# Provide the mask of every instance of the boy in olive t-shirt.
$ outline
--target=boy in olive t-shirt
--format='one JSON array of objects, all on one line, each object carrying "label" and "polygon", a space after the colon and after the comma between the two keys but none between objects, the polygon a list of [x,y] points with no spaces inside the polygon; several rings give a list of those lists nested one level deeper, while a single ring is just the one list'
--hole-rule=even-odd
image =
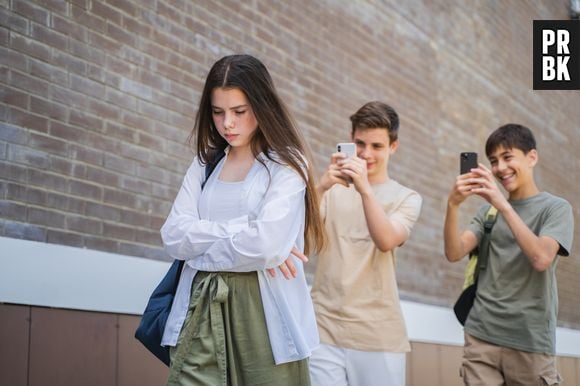
[{"label": "boy in olive t-shirt", "polygon": [[[557,385],[561,380],[555,365],[555,337],[558,303],[556,278],[555,273],[558,256],[568,256],[571,249],[574,222],[572,208],[566,200],[539,190],[534,182],[533,169],[538,161],[535,139],[528,128],[515,124],[506,124],[492,133],[486,142],[486,153],[491,165],[491,170],[482,165],[458,177],[449,196],[444,229],[445,254],[450,262],[459,261],[481,242],[485,214],[490,205],[498,209],[497,220],[491,231],[487,267],[480,271],[476,298],[465,324],[465,348],[461,372],[466,385],[501,385],[540,384]],[[459,205],[470,195],[477,195],[489,202],[478,211],[465,232],[460,233],[458,227]],[[493,177],[499,181],[508,193],[508,199],[504,198]]]}]

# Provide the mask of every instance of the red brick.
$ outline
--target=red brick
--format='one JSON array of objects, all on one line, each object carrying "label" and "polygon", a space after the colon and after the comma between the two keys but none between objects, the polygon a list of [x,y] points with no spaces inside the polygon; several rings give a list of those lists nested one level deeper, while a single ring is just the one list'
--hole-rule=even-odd
[{"label": "red brick", "polygon": [[109,23],[107,26],[107,35],[112,39],[117,42],[130,46],[136,46],[136,36],[125,30],[114,25]]},{"label": "red brick", "polygon": [[131,94],[143,99],[151,99],[152,95],[152,89],[142,84],[127,78],[121,78],[120,90],[126,93]]},{"label": "red brick", "polygon": [[31,28],[31,37],[38,41],[60,50],[65,51],[67,50],[67,44],[68,40],[66,36],[47,28],[37,24],[32,23]]},{"label": "red brick", "polygon": [[[122,125],[117,124],[112,122],[106,122],[105,127],[104,134],[120,139],[127,142],[134,143],[138,135],[135,130]],[[132,169],[134,170],[134,166]]]},{"label": "red brick", "polygon": [[116,190],[110,189],[105,189],[104,192],[103,202],[117,206],[128,208],[136,208],[136,198],[135,194],[130,193],[123,191]]},{"label": "red brick", "polygon": [[48,132],[48,120],[44,117],[39,116],[28,112],[16,109],[9,109],[9,122],[10,122],[18,126],[30,129],[41,132]]},{"label": "red brick", "polygon": [[84,247],[95,250],[100,250],[108,252],[118,253],[119,248],[119,244],[117,241],[106,238],[98,237],[88,235],[84,237]]},{"label": "red brick", "polygon": [[65,229],[73,231],[77,233],[97,235],[103,234],[102,233],[103,224],[100,220],[90,219],[82,216],[68,215],[65,218]]},{"label": "red brick", "polygon": [[154,29],[152,33],[152,39],[158,44],[162,47],[164,47],[170,51],[179,51],[180,47],[179,40],[163,31],[158,29]]},{"label": "red brick", "polygon": [[130,78],[136,70],[135,66],[125,61],[113,56],[109,56],[106,58],[107,64],[107,68],[111,71],[120,76],[126,76]]},{"label": "red brick", "polygon": [[68,144],[65,142],[58,139],[52,138],[48,136],[35,133],[30,133],[28,146],[41,151],[48,153],[64,156],[68,155]]},{"label": "red brick", "polygon": [[102,102],[99,100],[90,99],[86,111],[90,112],[96,116],[100,117],[104,120],[119,121],[121,116],[121,110],[116,106],[112,104]]},{"label": "red brick", "polygon": [[108,3],[112,6],[119,9],[123,12],[129,15],[134,17],[138,15],[139,7],[132,3],[127,1],[121,2],[114,0],[107,0]]},{"label": "red brick", "polygon": [[27,180],[27,169],[26,167],[14,164],[4,161],[0,160],[0,176],[2,179],[20,182],[24,184]]},{"label": "red brick", "polygon": [[5,87],[0,90],[0,102],[8,104],[23,109],[28,109],[29,99],[28,94],[22,92],[11,88]]},{"label": "red brick", "polygon": [[148,244],[150,245],[161,246],[162,244],[160,234],[158,231],[150,231],[146,230],[136,229],[136,241],[142,243]]},{"label": "red brick", "polygon": [[11,68],[20,68],[18,69],[26,68],[29,60],[28,56],[21,53],[12,49],[4,47],[0,47],[0,64],[5,65],[6,69]]},{"label": "red brick", "polygon": [[0,200],[0,218],[4,218],[12,220],[21,221],[25,221],[27,217],[27,207],[16,202],[3,200]]},{"label": "red brick", "polygon": [[121,219],[122,223],[136,226],[141,227],[148,227],[150,220],[150,216],[143,213],[125,209],[120,209]]},{"label": "red brick", "polygon": [[[165,151],[165,147],[164,145],[165,141],[156,137],[145,134],[146,133],[138,133],[138,138],[136,142],[138,145],[147,149],[155,150],[161,152]],[[150,160],[155,159],[151,157],[156,157],[158,154],[150,153]],[[174,159],[171,156],[166,158],[171,158],[173,161],[169,163],[174,166]],[[153,162],[156,164],[158,163]]]},{"label": "red brick", "polygon": [[24,35],[28,34],[28,29],[29,23],[28,19],[17,14],[13,13],[6,8],[0,8],[0,25],[9,26],[10,30],[17,32]]},{"label": "red brick", "polygon": [[79,41],[72,39],[69,42],[70,50],[72,54],[89,62],[98,65],[103,66],[105,63],[106,54],[101,50]]},{"label": "red brick", "polygon": [[0,28],[0,46],[8,46],[9,42],[10,34],[8,29],[1,27]]},{"label": "red brick", "polygon": [[47,62],[51,62],[51,48],[48,46],[37,42],[33,40],[17,34],[11,34],[11,47],[23,53],[42,60]]},{"label": "red brick", "polygon": [[101,67],[100,66],[89,63],[87,63],[87,74],[88,78],[95,81],[99,83],[106,84],[106,83],[108,76],[107,72]]},{"label": "red brick", "polygon": [[83,179],[87,178],[87,166],[76,162],[72,162],[68,159],[55,157],[50,157],[50,170],[54,172],[65,176],[78,178]]},{"label": "red brick", "polygon": [[83,247],[84,243],[83,236],[76,233],[66,232],[59,230],[51,229],[47,229],[46,234],[47,242],[53,244],[65,245],[69,246],[78,247]]},{"label": "red brick", "polygon": [[164,63],[165,62],[157,62],[155,66],[158,73],[162,75],[179,83],[183,81],[183,74],[174,67]]},{"label": "red brick", "polygon": [[[54,53],[52,62],[56,65],[70,72],[84,76],[86,75],[87,71],[87,65],[85,61],[69,54],[64,52],[59,51],[55,51]],[[71,47],[75,44],[71,40]]]},{"label": "red brick", "polygon": [[61,210],[70,213],[85,214],[85,209],[86,201],[57,193],[47,192],[47,207]]},{"label": "red brick", "polygon": [[149,159],[149,150],[141,147],[125,143],[120,143],[119,147],[120,149],[120,155],[124,157],[143,162],[143,163],[147,163]]},{"label": "red brick", "polygon": [[86,10],[89,8],[90,4],[89,0],[70,0],[70,3],[84,10]]},{"label": "red brick", "polygon": [[122,44],[106,36],[99,33],[89,32],[89,40],[91,45],[101,50],[115,52],[121,50]]},{"label": "red brick", "polygon": [[70,77],[70,83],[71,89],[82,93],[86,95],[91,96],[98,99],[103,99],[105,95],[105,86],[102,84],[91,80],[86,78],[71,74]]},{"label": "red brick", "polygon": [[99,166],[103,164],[103,155],[102,151],[94,149],[80,145],[71,144],[69,148],[71,158],[80,161]]},{"label": "red brick", "polygon": [[[88,114],[83,111],[74,110],[70,110],[70,114],[68,123],[75,126],[79,126],[86,129],[90,131],[102,131],[103,123],[102,119],[92,115]],[[83,138],[85,138],[89,142],[93,139],[88,137],[92,135],[92,133],[87,133]]]},{"label": "red brick", "polygon": [[183,17],[183,12],[180,11],[170,6],[169,6],[163,2],[158,2],[156,12],[157,10],[157,14],[171,21],[180,23],[182,21]]},{"label": "red brick", "polygon": [[[107,169],[112,170],[119,173],[123,173],[129,175],[135,175],[137,162],[133,160],[122,158],[107,154],[104,160],[104,164]],[[123,183],[124,177],[121,180],[121,187],[125,188]]]},{"label": "red brick", "polygon": [[[145,70],[147,69],[140,68],[137,76],[137,80],[143,84],[149,87],[153,90],[152,95],[151,101],[156,103],[159,95],[159,90],[164,90],[169,88],[170,81],[163,77],[161,77],[157,74],[151,71]],[[171,98],[174,100],[176,98]]]},{"label": "red brick", "polygon": [[30,105],[31,110],[38,114],[64,122],[67,120],[68,110],[62,105],[31,96]]},{"label": "red brick", "polygon": [[79,7],[74,4],[71,8],[71,12],[72,18],[75,22],[86,27],[91,30],[103,33],[105,30],[105,26],[106,22],[102,19],[86,11],[86,7]]},{"label": "red brick", "polygon": [[174,187],[169,187],[165,185],[153,183],[152,186],[152,196],[157,197],[168,200],[174,200],[177,194],[177,190],[180,186],[181,185]]},{"label": "red brick", "polygon": [[149,132],[155,123],[150,120],[143,117],[134,113],[128,111],[124,111],[122,118],[122,123],[131,128],[139,130],[143,130]]},{"label": "red brick", "polygon": [[20,14],[28,19],[32,20],[43,25],[48,26],[50,19],[50,13],[45,9],[32,4],[27,1],[21,0],[12,0],[12,8],[15,12]]},{"label": "red brick", "polygon": [[91,199],[97,201],[102,200],[103,194],[103,187],[93,184],[91,184],[77,180],[70,180],[68,192],[73,195],[84,198]]},{"label": "red brick", "polygon": [[49,131],[50,135],[64,139],[69,141],[82,143],[87,142],[87,136],[85,131],[76,127],[53,121],[50,123],[50,127]]},{"label": "red brick", "polygon": [[131,191],[139,194],[143,194],[151,190],[151,183],[134,177],[128,176],[121,176],[121,181],[120,188]]},{"label": "red brick", "polygon": [[114,89],[110,87],[106,89],[106,95],[105,100],[108,102],[125,109],[129,110],[136,111],[137,101],[135,97],[130,95],[125,94]]},{"label": "red brick", "polygon": [[62,33],[70,37],[72,41],[88,42],[88,34],[86,28],[81,24],[76,23],[64,17],[54,14],[52,16],[52,26],[54,30]]},{"label": "red brick", "polygon": [[63,228],[65,216],[62,213],[50,210],[47,210],[36,207],[28,207],[27,212],[27,221],[33,224],[42,225],[49,226],[47,227]]},{"label": "red brick", "polygon": [[[89,166],[87,169],[87,179],[95,183],[108,187],[117,187],[120,183],[120,179],[118,173],[114,172],[104,169],[92,167]],[[106,201],[106,194],[104,200]],[[107,191],[105,187],[105,192]]]},{"label": "red brick", "polygon": [[24,194],[14,198],[20,198],[25,200],[26,202],[43,206],[45,206],[47,201],[47,193],[43,190],[30,187],[26,187]]},{"label": "red brick", "polygon": [[87,132],[88,138],[87,146],[90,146],[95,149],[99,149],[108,152],[116,154],[120,153],[120,144],[118,140],[105,136],[91,132]]},{"label": "red brick", "polygon": [[86,202],[85,207],[85,215],[92,217],[97,218],[108,221],[119,222],[121,219],[121,214],[119,209],[108,205],[103,205],[98,203],[90,202]]},{"label": "red brick", "polygon": [[157,105],[144,101],[138,101],[138,107],[137,112],[143,116],[152,119],[160,121],[166,121],[166,109],[157,106]]},{"label": "red brick", "polygon": [[62,176],[44,171],[36,169],[29,169],[27,176],[27,182],[29,185],[50,190],[62,192],[66,192],[68,187],[68,179]]},{"label": "red brick", "polygon": [[151,35],[153,28],[148,24],[143,23],[140,21],[127,17],[123,17],[123,27],[129,32],[133,34],[138,36],[143,39],[148,39]]},{"label": "red brick", "polygon": [[190,129],[194,126],[194,121],[192,117],[184,116],[184,115],[168,111],[167,114],[167,123],[181,129]]},{"label": "red brick", "polygon": [[20,89],[26,91],[31,94],[39,96],[44,98],[48,98],[48,92],[49,84],[46,82],[37,78],[12,70],[11,73],[11,79],[10,81],[11,85]]},{"label": "red brick", "polygon": [[63,88],[53,84],[49,85],[49,98],[54,101],[62,104],[66,106],[72,107],[78,109],[82,109],[86,108],[87,104],[87,97],[81,93],[73,91],[67,88]]},{"label": "red brick", "polygon": [[129,241],[135,240],[135,227],[122,226],[122,225],[111,223],[104,222],[103,225],[103,236],[114,239],[119,239]]},{"label": "red brick", "polygon": [[98,16],[104,19],[112,22],[118,25],[121,25],[122,15],[118,9],[110,7],[110,6],[100,1],[93,1],[92,4],[91,12]]},{"label": "red brick", "polygon": [[43,6],[49,10],[63,14],[66,14],[67,10],[67,4],[65,1],[59,0],[42,0],[41,2]]},{"label": "red brick", "polygon": [[36,77],[41,78],[55,84],[62,85],[67,84],[68,80],[68,76],[67,72],[58,67],[51,64],[47,63],[31,58],[29,58],[30,68],[30,75]]},{"label": "red brick", "polygon": [[44,152],[39,151],[27,147],[10,144],[8,146],[8,160],[17,163],[26,165],[31,166],[35,168],[46,169],[49,167],[49,162]]},{"label": "red brick", "polygon": [[165,223],[167,216],[169,212],[166,213],[153,213],[154,216],[158,214],[164,217],[153,217],[151,219],[151,229],[160,230],[164,223]]},{"label": "red brick", "polygon": [[46,230],[43,228],[35,225],[29,224],[10,221],[4,221],[4,236],[19,239],[31,240],[36,241],[46,241]]}]

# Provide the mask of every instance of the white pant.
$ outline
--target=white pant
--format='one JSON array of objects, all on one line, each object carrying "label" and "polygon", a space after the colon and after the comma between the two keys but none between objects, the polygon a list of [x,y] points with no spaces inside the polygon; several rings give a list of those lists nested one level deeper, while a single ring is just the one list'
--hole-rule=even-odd
[{"label": "white pant", "polygon": [[319,348],[313,351],[310,361],[310,371],[312,386],[405,386],[406,364],[406,353],[370,352],[341,348],[325,344],[321,344]]}]

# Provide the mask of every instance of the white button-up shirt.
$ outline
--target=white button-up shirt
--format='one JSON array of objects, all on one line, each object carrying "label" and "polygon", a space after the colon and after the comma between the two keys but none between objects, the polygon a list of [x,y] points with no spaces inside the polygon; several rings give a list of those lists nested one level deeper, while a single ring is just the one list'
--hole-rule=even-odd
[{"label": "white button-up shirt", "polygon": [[165,249],[171,257],[186,261],[181,276],[162,340],[162,345],[175,346],[185,319],[190,299],[190,292],[193,279],[198,270],[212,272],[222,271],[235,272],[257,271],[260,289],[268,331],[275,363],[279,364],[306,358],[318,344],[319,340],[314,312],[301,261],[294,257],[294,261],[298,274],[296,278],[288,280],[279,272],[273,279],[264,269],[278,267],[289,255],[293,246],[303,251],[304,241],[305,199],[305,184],[299,174],[290,167],[274,163],[261,153],[258,157],[266,167],[256,160],[244,180],[240,205],[246,205],[241,212],[247,214],[226,222],[215,222],[207,220],[211,217],[208,204],[224,163],[225,158],[220,161],[206,183],[202,192],[201,186],[205,178],[205,168],[196,157],[188,170],[170,213],[161,230],[161,234]]}]

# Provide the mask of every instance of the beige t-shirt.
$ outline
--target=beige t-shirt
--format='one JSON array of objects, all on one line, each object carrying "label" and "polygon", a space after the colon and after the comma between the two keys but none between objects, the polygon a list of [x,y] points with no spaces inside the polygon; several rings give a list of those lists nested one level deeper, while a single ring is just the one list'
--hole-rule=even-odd
[{"label": "beige t-shirt", "polygon": [[[312,293],[320,336],[322,342],[340,347],[366,351],[401,352],[411,351],[400,306],[395,273],[395,261],[394,250],[382,252],[376,247],[370,236],[364,214],[361,198],[353,186],[346,188],[340,185],[336,185],[323,195],[321,210],[329,240],[329,245],[325,251],[319,255]],[[410,232],[419,215],[422,200],[419,194],[390,179],[387,183],[372,185],[375,195],[390,220],[399,222]]]}]

